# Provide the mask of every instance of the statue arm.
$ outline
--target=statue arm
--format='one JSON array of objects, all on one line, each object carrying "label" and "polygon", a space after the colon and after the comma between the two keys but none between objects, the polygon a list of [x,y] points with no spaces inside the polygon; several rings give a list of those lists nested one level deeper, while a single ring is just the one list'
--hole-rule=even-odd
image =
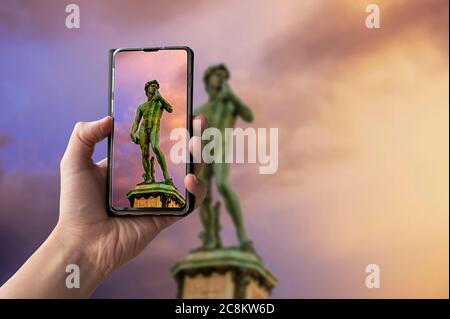
[{"label": "statue arm", "polygon": [[231,98],[232,102],[236,105],[237,109],[237,114],[241,116],[246,122],[252,122],[254,118],[253,113],[250,108],[239,99],[234,93],[230,91],[231,93]]},{"label": "statue arm", "polygon": [[158,91],[159,98],[164,108],[167,112],[171,113],[173,112],[173,108],[169,102],[165,99],[163,98],[161,94],[160,95]]},{"label": "statue arm", "polygon": [[133,126],[132,126],[130,135],[132,140],[136,143],[135,136],[136,133],[138,129],[140,121],[141,121],[142,115],[141,107],[139,106],[136,112],[135,120],[134,121]]},{"label": "statue arm", "polygon": [[226,95],[232,103],[236,106],[236,114],[240,116],[247,122],[252,122],[253,120],[253,114],[250,108],[242,102],[240,98],[237,97],[231,89],[227,82],[224,85],[223,89],[225,93],[225,97]]}]

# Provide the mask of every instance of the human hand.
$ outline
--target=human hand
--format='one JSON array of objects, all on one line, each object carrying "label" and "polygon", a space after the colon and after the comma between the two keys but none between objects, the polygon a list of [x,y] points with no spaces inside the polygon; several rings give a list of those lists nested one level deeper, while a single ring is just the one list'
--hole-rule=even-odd
[{"label": "human hand", "polygon": [[139,144],[139,138],[137,134],[133,133],[130,134],[131,139],[135,144]]},{"label": "human hand", "polygon": [[[107,215],[105,199],[107,167],[106,159],[98,163],[94,163],[91,158],[95,145],[110,134],[112,126],[112,118],[107,117],[98,121],[85,123],[78,123],[75,127],[64,155],[61,162],[61,181],[60,214],[58,223],[54,232],[59,241],[75,247],[83,252],[89,263],[98,273],[100,280],[106,277],[117,267],[139,254],[159,232],[182,217],[166,216],[142,216],[112,217]],[[187,190],[195,196],[196,208],[203,201],[205,194],[205,184],[192,174],[185,176],[184,182]],[[201,146],[201,137],[193,137],[190,142],[190,151]],[[205,116],[200,116],[203,130],[206,126],[206,120]],[[198,164],[195,171],[199,170]]]},{"label": "human hand", "polygon": [[162,101],[162,97],[160,93],[159,94],[159,90],[155,90],[154,97],[152,98],[156,101]]},{"label": "human hand", "polygon": [[[56,227],[47,239],[39,248],[5,284],[0,287],[0,298],[84,298],[89,296],[105,278],[117,267],[135,256],[163,229],[182,217],[147,216],[125,217],[111,217],[107,215],[105,199],[107,169],[105,160],[95,164],[91,158],[96,144],[110,134],[112,127],[112,118],[107,117],[99,121],[76,124],[66,151],[61,162],[60,216]],[[184,181],[188,191],[194,194],[197,206],[204,200],[206,186],[191,174],[186,176]],[[67,269],[69,265],[78,267],[78,287],[69,287]],[[193,136],[189,142],[190,151],[201,151],[201,136]],[[203,130],[206,126],[206,117],[199,116]],[[196,163],[196,172],[201,168]]]}]

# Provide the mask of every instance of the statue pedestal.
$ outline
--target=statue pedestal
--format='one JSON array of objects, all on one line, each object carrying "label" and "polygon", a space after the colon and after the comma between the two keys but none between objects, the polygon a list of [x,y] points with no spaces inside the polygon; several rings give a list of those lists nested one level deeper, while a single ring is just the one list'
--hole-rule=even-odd
[{"label": "statue pedestal", "polygon": [[237,248],[230,247],[212,250],[204,250],[192,251],[172,268],[172,273],[178,284],[178,298],[189,299],[201,299],[205,298],[210,299],[235,299],[239,298],[256,299],[268,298],[272,289],[276,284],[277,280],[271,272],[266,268],[261,260],[253,253],[243,251]]},{"label": "statue pedestal", "polygon": [[162,183],[154,183],[150,184],[144,184],[138,185],[133,189],[126,194],[130,202],[130,206],[136,208],[179,208],[184,207],[185,203],[185,199],[174,186]]}]

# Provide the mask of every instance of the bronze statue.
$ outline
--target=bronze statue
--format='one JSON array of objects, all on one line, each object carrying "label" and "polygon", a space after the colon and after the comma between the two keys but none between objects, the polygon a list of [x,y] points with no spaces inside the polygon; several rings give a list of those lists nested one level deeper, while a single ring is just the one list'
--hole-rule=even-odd
[{"label": "bronze statue", "polygon": [[[217,188],[223,198],[227,210],[230,215],[235,226],[241,249],[250,251],[254,251],[252,243],[247,235],[243,223],[243,219],[239,200],[237,196],[233,191],[229,181],[229,166],[223,158],[222,163],[204,164],[199,176],[207,184],[207,194],[205,199],[200,208],[201,219],[204,229],[200,236],[203,241],[203,249],[214,249],[222,246],[219,234],[220,227],[219,218],[219,203],[212,204],[211,191],[211,184],[214,177]],[[220,64],[209,67],[206,71],[203,78],[206,90],[209,96],[208,102],[195,110],[195,114],[204,114],[207,118],[209,127],[214,127],[219,129],[224,137],[225,135],[225,128],[234,128],[237,117],[241,117],[245,121],[250,122],[254,119],[251,111],[233,92],[228,85],[228,81],[230,74],[227,68],[224,64]],[[225,149],[224,145],[221,149]]]},{"label": "bronze statue", "polygon": [[[159,144],[160,134],[160,120],[164,110],[170,113],[173,111],[172,106],[163,98],[159,92],[159,84],[157,80],[152,80],[145,84],[144,89],[148,100],[137,108],[136,115],[130,134],[131,140],[136,144],[140,145],[142,156],[142,162],[144,170],[143,178],[144,180],[141,184],[148,184],[155,183],[154,170],[154,157],[149,155],[149,145],[150,145],[162,170],[165,184],[174,186],[171,176],[169,174],[164,154],[160,148]],[[140,123],[140,127],[139,136],[137,132]]]}]

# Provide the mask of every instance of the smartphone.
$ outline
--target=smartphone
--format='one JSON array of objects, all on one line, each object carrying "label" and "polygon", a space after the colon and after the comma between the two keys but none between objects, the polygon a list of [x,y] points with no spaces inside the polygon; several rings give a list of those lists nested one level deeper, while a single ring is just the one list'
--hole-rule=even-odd
[{"label": "smartphone", "polygon": [[[155,48],[123,48],[110,50],[110,96],[109,113],[114,119],[113,129],[108,141],[107,205],[109,213],[113,215],[185,215],[193,210],[195,197],[187,191],[184,183],[185,176],[193,171],[191,154],[181,155],[184,160],[180,160],[180,154],[172,149],[177,145],[179,149],[189,152],[188,142],[192,132],[193,51],[187,47],[159,47]],[[173,131],[185,132],[184,140],[172,140]],[[184,143],[180,149],[180,143]]]}]

